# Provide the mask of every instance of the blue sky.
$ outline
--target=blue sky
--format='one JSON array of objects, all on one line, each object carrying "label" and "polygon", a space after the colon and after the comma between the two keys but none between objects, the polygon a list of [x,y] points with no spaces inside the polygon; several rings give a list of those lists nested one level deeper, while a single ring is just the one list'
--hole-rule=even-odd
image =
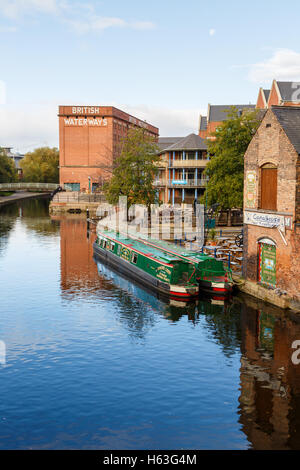
[{"label": "blue sky", "polygon": [[274,0],[244,2],[238,1],[154,0],[150,2],[133,0],[88,1],[56,0],[0,0],[0,146],[12,145],[20,151],[27,151],[39,145],[58,145],[57,105],[65,104],[114,105],[160,127],[160,135],[184,135],[197,131],[199,113],[206,113],[207,104],[255,103],[260,86],[269,87],[273,78],[284,80],[300,80],[299,14],[300,4],[296,0],[281,2]]}]

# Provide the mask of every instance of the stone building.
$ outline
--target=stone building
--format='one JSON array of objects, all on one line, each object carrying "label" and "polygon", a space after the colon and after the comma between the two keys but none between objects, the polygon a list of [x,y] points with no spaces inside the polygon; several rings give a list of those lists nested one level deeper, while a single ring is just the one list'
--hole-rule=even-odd
[{"label": "stone building", "polygon": [[114,107],[100,106],[59,106],[59,136],[60,170],[60,185],[68,190],[79,191],[92,190],[111,175],[113,162],[120,154],[122,143],[130,128],[142,128],[157,141],[159,131],[157,127],[130,115]]},{"label": "stone building", "polygon": [[269,289],[276,288],[278,293],[286,292],[290,299],[300,302],[300,132],[300,107],[274,106],[267,110],[262,121],[247,150],[245,156],[244,205],[244,260],[243,273],[246,280],[265,286]]}]

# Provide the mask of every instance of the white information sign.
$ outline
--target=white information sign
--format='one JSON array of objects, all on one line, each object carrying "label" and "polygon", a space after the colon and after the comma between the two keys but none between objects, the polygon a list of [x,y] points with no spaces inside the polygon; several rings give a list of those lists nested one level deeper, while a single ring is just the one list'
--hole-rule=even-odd
[{"label": "white information sign", "polygon": [[284,231],[285,225],[285,215],[270,214],[250,211],[244,211],[244,223],[247,224],[270,228],[277,227]]},{"label": "white information sign", "polygon": [[64,120],[65,126],[94,126],[94,127],[98,126],[103,127],[103,126],[107,126],[107,119],[103,118],[76,118],[65,118]]}]

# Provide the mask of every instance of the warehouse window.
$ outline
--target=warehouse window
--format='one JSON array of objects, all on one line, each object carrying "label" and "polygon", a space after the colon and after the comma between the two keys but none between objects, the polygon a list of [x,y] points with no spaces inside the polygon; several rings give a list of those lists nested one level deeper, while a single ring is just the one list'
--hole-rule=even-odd
[{"label": "warehouse window", "polygon": [[80,183],[64,183],[64,189],[66,189],[68,191],[80,191]]}]

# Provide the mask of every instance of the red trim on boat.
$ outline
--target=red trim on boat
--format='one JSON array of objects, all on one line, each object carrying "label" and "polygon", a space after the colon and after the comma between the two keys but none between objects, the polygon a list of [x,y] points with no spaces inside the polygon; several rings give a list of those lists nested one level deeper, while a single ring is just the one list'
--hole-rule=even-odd
[{"label": "red trim on boat", "polygon": [[170,291],[170,295],[176,296],[187,297],[192,297],[197,296],[199,292],[198,291],[193,294],[187,293],[181,293]]},{"label": "red trim on boat", "polygon": [[229,290],[226,288],[222,288],[212,287],[213,292],[214,291],[221,292],[226,292]]}]

